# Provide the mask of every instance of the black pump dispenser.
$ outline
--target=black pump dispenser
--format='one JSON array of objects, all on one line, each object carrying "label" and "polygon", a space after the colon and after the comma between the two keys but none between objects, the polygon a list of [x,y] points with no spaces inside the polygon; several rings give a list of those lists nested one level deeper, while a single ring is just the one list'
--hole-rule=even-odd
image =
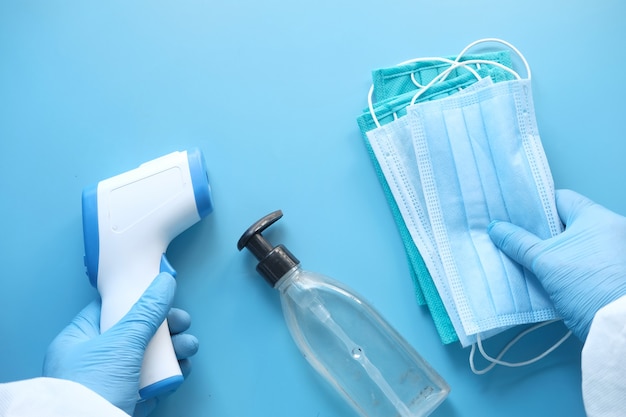
[{"label": "black pump dispenser", "polygon": [[238,241],[237,248],[241,251],[245,246],[259,261],[256,269],[266,280],[273,287],[288,272],[301,262],[282,244],[273,247],[261,234],[261,233],[284,215],[280,209],[265,216],[248,228]]}]

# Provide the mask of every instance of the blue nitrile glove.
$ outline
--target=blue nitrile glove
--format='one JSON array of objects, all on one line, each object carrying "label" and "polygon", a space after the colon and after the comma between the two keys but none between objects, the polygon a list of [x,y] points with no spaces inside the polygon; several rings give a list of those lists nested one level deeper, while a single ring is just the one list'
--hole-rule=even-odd
[{"label": "blue nitrile glove", "polygon": [[158,400],[153,399],[137,404],[138,398],[139,376],[145,349],[159,326],[167,316],[175,352],[180,362],[184,377],[191,371],[188,357],[196,353],[198,346],[198,341],[194,336],[181,333],[189,328],[190,318],[186,311],[170,308],[175,292],[176,282],[170,274],[160,273],[139,300],[119,322],[101,335],[99,330],[101,299],[95,300],[82,310],[73,320],[54,340],[49,347],[44,361],[43,374],[45,376],[75,381],[91,389],[128,414],[139,417],[149,414],[154,408]]},{"label": "blue nitrile glove", "polygon": [[495,245],[511,258],[530,270],[540,281],[550,296],[568,328],[581,340],[585,341],[593,319],[597,311],[606,305],[626,294],[626,218],[615,213],[570,190],[557,190],[556,195],[556,205],[560,217],[565,226],[565,232],[546,240],[542,240],[527,231],[509,223],[496,221],[489,224],[488,232]]}]

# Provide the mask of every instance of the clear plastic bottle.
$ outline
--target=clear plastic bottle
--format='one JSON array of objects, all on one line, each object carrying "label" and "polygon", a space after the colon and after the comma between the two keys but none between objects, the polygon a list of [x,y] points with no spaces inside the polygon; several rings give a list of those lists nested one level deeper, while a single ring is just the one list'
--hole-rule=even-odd
[{"label": "clear plastic bottle", "polygon": [[260,233],[282,216],[282,211],[276,211],[266,216],[250,227],[238,241],[238,249],[248,248],[259,261],[257,270],[280,294],[285,319],[294,340],[310,364],[335,387],[338,392],[364,417],[411,417],[429,415],[449,394],[449,386],[394,329],[369,305],[350,289],[328,277],[303,270],[298,259],[282,245],[272,247]]}]

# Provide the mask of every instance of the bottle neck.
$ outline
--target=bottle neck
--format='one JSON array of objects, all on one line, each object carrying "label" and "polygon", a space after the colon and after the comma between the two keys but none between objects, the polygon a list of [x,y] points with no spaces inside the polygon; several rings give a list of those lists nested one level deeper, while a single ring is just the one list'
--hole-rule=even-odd
[{"label": "bottle neck", "polygon": [[286,273],[278,280],[274,286],[275,289],[282,292],[286,291],[289,286],[291,285],[295,278],[299,275],[302,270],[300,264],[296,265]]}]

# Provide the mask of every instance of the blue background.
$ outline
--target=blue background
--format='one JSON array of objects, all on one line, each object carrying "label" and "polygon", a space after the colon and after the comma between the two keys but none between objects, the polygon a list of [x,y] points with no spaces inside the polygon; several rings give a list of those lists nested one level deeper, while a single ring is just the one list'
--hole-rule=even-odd
[{"label": "blue background", "polygon": [[[403,247],[354,119],[365,105],[371,70],[415,57],[455,54],[470,42],[483,37],[500,37],[513,43],[525,54],[533,71],[534,99],[540,131],[557,186],[575,189],[618,213],[626,214],[623,122],[626,111],[624,3],[619,1],[372,1],[108,1],[1,1],[0,6],[0,205],[1,250],[0,301],[0,382],[40,376],[43,355],[49,342],[95,294],[84,272],[80,198],[82,188],[170,152],[198,146],[205,152],[214,194],[215,212],[172,242],[167,255],[179,274],[176,304],[192,313],[192,331],[202,342],[189,379],[175,394],[163,401],[155,416],[352,416],[354,412],[316,376],[293,344],[282,317],[278,295],[256,273],[251,255],[236,251],[237,238],[254,221],[273,210],[282,209],[285,215],[272,231],[272,240],[285,243],[306,267],[345,282],[371,302],[450,384],[453,391],[434,416],[584,416],[580,390],[580,342],[573,339],[543,361],[521,369],[497,368],[485,377],[472,374],[467,363],[468,350],[441,344],[426,309],[416,304]],[[558,325],[524,341],[513,354],[513,359],[537,354],[564,331]]]}]

